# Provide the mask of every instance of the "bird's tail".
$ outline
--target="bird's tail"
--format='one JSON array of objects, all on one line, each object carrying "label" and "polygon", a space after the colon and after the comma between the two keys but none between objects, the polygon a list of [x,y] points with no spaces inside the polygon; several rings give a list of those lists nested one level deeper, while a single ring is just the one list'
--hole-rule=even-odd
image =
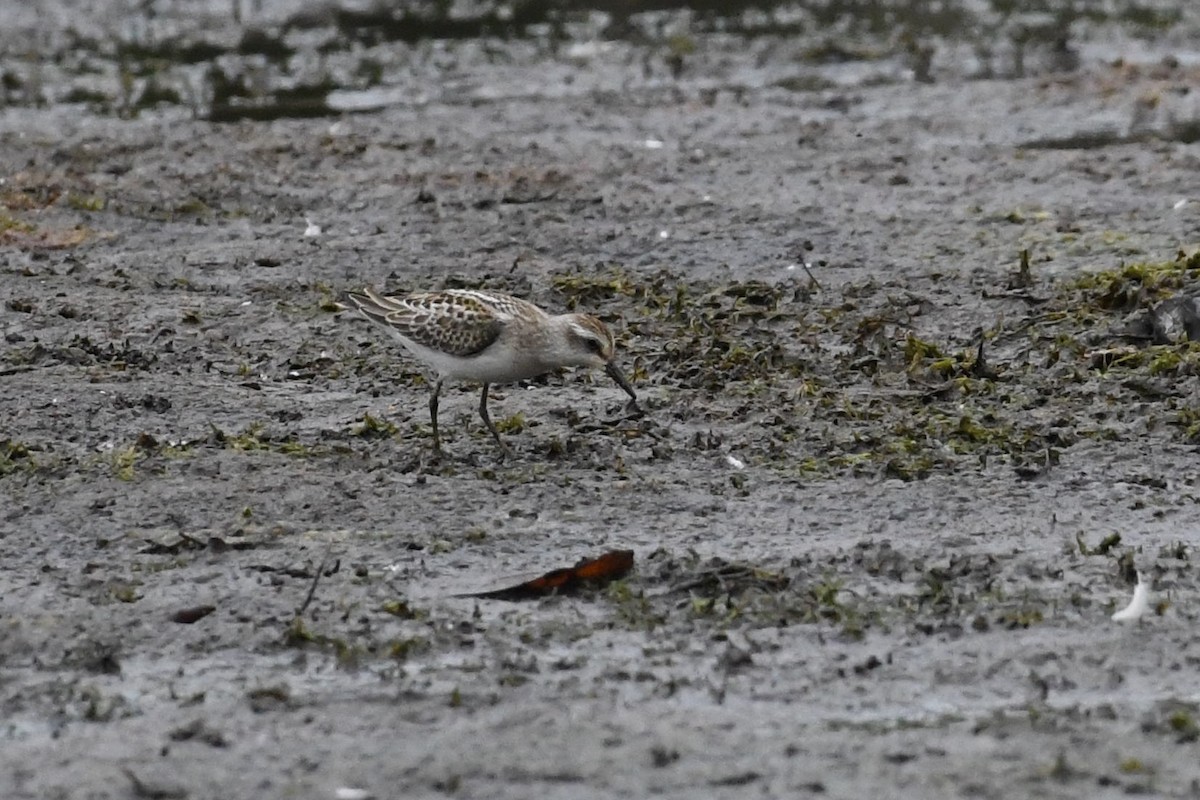
[{"label": "bird's tail", "polygon": [[373,321],[385,323],[389,314],[403,309],[403,305],[396,299],[380,295],[368,287],[359,292],[355,291],[347,291],[345,296],[360,312]]}]

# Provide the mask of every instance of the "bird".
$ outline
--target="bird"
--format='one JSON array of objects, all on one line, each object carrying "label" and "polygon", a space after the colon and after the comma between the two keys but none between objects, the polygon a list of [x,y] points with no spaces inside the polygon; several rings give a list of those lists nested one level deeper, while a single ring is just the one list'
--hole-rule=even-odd
[{"label": "bird", "polygon": [[591,314],[573,313],[554,315],[523,299],[503,293],[463,289],[416,292],[386,297],[369,288],[347,292],[346,297],[366,318],[386,329],[413,355],[437,373],[429,402],[434,454],[442,454],[438,423],[438,400],[444,383],[451,380],[482,383],[479,414],[504,456],[511,452],[490,418],[487,405],[489,386],[528,379],[566,367],[602,368],[631,399],[628,407],[637,408],[637,395],[614,361],[615,349],[613,336],[602,321]]}]

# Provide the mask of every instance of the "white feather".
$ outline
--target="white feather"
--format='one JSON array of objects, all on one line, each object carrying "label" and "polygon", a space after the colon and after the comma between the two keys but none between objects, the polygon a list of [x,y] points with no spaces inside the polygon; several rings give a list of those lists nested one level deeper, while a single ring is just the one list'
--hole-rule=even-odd
[{"label": "white feather", "polygon": [[1148,585],[1138,572],[1138,580],[1130,603],[1123,609],[1112,615],[1112,620],[1117,622],[1136,620],[1143,616],[1149,606],[1149,596]]}]

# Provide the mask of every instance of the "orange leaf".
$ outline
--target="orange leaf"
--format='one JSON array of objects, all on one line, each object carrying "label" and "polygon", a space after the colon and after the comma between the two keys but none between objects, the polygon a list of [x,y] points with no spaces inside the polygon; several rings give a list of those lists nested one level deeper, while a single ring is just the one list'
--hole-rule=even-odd
[{"label": "orange leaf", "polygon": [[585,585],[598,586],[623,577],[632,569],[634,562],[633,550],[614,550],[595,558],[584,558],[572,567],[556,569],[522,582],[496,589],[462,594],[458,596],[515,600],[575,591]]}]

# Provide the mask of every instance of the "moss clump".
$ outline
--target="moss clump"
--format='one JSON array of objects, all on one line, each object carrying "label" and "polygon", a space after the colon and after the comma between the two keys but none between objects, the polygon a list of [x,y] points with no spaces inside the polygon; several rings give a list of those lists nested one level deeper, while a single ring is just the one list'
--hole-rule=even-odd
[{"label": "moss clump", "polygon": [[1116,547],[1120,545],[1121,541],[1121,537],[1119,533],[1113,533],[1109,534],[1102,539],[1096,547],[1089,547],[1083,537],[1083,533],[1078,533],[1076,537],[1076,543],[1081,555],[1087,556],[1100,555],[1107,555]]},{"label": "moss clump", "polygon": [[1109,311],[1126,311],[1152,304],[1172,296],[1179,290],[1200,280],[1200,250],[1190,255],[1180,251],[1174,260],[1162,262],[1139,262],[1122,265],[1116,269],[1091,273],[1076,280],[1068,287],[1081,291],[1087,304]]},{"label": "moss clump", "polygon": [[36,226],[30,223],[25,222],[8,214],[0,213],[0,235],[11,232],[26,233],[31,233],[36,230]]},{"label": "moss clump", "polygon": [[1196,742],[1200,737],[1200,728],[1193,714],[1186,710],[1178,709],[1169,716],[1167,721],[1170,728],[1178,736],[1177,741],[1181,743]]},{"label": "moss clump", "polygon": [[494,423],[497,430],[502,434],[515,434],[519,433],[525,429],[527,425],[525,415],[519,412],[498,421]]},{"label": "moss clump", "polygon": [[137,446],[132,445],[114,453],[113,460],[113,467],[116,477],[125,481],[132,481],[135,476],[135,468],[139,455],[139,450]]},{"label": "moss clump", "polygon": [[904,358],[910,369],[915,369],[927,360],[934,359],[939,360],[944,358],[943,354],[935,344],[922,340],[910,332],[905,341]]},{"label": "moss clump", "polygon": [[207,214],[211,212],[210,207],[202,200],[198,198],[190,198],[175,206],[174,213],[178,215],[193,215],[197,216]]},{"label": "moss clump", "polygon": [[1023,606],[1022,607],[1003,612],[998,619],[998,623],[1009,629],[1026,628],[1044,621],[1043,611],[1035,607]]},{"label": "moss clump", "polygon": [[353,427],[351,431],[351,435],[368,439],[375,439],[390,438],[396,435],[399,429],[393,423],[374,416],[369,413],[364,413],[359,424]]},{"label": "moss clump", "polygon": [[209,443],[231,450],[242,452],[257,452],[264,451],[299,457],[308,457],[324,454],[328,449],[298,441],[293,434],[270,434],[262,422],[253,422],[239,433],[233,434],[224,431],[214,425],[209,436]]},{"label": "moss clump", "polygon": [[69,206],[74,209],[93,212],[104,210],[106,202],[103,197],[69,192],[66,197],[66,201]]},{"label": "moss clump", "polygon": [[227,434],[214,428],[216,438],[225,448],[244,452],[270,449],[269,443],[262,438],[265,427],[263,423],[255,422],[246,427],[240,434]]},{"label": "moss clump", "polygon": [[391,641],[387,647],[387,653],[389,657],[398,661],[404,661],[412,656],[429,648],[429,641],[420,637],[410,637]]},{"label": "moss clump", "polygon": [[417,619],[424,616],[422,612],[412,607],[408,602],[401,600],[391,600],[384,602],[380,608],[383,612],[395,617],[402,619]]},{"label": "moss clump", "polygon": [[27,469],[37,467],[27,446],[21,443],[8,439],[2,439],[0,443],[0,478],[23,468]]}]

